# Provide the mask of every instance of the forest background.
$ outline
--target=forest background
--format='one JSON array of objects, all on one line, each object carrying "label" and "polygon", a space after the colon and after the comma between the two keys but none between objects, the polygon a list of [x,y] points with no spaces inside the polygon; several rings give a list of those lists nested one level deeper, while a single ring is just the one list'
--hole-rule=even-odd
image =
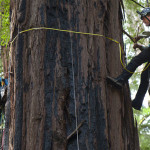
[{"label": "forest background", "polygon": [[[124,16],[123,27],[126,32],[133,37],[135,37],[142,33],[144,30],[149,31],[149,28],[146,28],[142,23],[139,16],[136,12],[137,10],[141,11],[143,8],[134,2],[130,0],[123,0],[124,5],[124,9],[123,12]],[[144,104],[141,111],[138,111],[134,110],[134,116],[137,121],[140,143],[141,150],[150,150],[150,107],[149,109],[150,103],[150,98],[148,92],[144,100]],[[3,49],[9,49],[10,33],[10,1],[8,0],[0,0],[0,40],[1,58],[3,54],[2,48]],[[140,73],[142,69],[145,66],[140,66],[136,71],[129,81],[130,88],[131,94],[131,99],[134,99],[135,94],[138,88],[140,81]],[[126,59],[127,63],[136,55],[140,52],[137,49],[136,51],[132,48],[134,43],[127,37],[129,36],[124,35],[124,48],[126,52]],[[144,7],[148,7],[149,5],[146,0],[135,0]],[[1,116],[0,123],[1,124],[0,129],[4,129],[4,114],[5,113],[1,112]],[[3,70],[3,66],[2,59],[0,59],[0,76],[4,78]],[[148,45],[149,43],[148,39],[143,39],[138,42],[143,45]],[[9,59],[8,56],[7,59]]]}]

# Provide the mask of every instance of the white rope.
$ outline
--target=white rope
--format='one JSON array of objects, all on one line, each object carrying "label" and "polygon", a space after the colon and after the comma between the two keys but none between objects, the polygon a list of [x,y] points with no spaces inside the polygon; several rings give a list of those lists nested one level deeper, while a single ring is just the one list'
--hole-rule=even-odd
[{"label": "white rope", "polygon": [[[77,139],[77,150],[80,150],[79,145],[79,140],[78,127],[78,123],[77,108],[76,94],[75,87],[75,82],[74,67],[73,54],[72,41],[71,32],[70,34],[71,48],[71,54],[72,66],[72,70],[73,84],[73,95],[75,107],[75,119],[76,125],[75,123],[76,127]],[[68,5],[69,15],[69,20],[70,18],[70,11],[69,4],[69,0],[68,1]]]},{"label": "white rope", "polygon": [[73,81],[73,95],[74,93],[73,97],[74,95],[75,110],[76,126],[77,138],[77,150],[81,150],[79,148],[79,141],[78,128],[78,122],[77,109],[77,105],[76,96],[75,85],[75,81],[74,68],[73,54],[72,47],[72,42],[71,33],[70,33],[71,47],[71,55],[72,63],[72,67]]}]

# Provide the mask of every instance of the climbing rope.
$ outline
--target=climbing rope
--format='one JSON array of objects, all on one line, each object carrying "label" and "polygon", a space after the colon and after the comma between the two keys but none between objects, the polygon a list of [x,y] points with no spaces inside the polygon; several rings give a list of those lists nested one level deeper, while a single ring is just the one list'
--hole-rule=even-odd
[{"label": "climbing rope", "polygon": [[[75,73],[74,69],[74,65],[73,52],[72,39],[71,32],[69,33],[70,39],[70,43],[71,45],[70,46],[71,50],[70,48],[71,54],[72,66],[72,70],[73,84],[73,93],[75,108],[74,107],[75,111],[75,124],[76,128],[77,142],[77,150],[80,150],[79,145],[79,137],[78,126],[78,122],[77,107],[77,101],[76,97],[75,82],[75,78],[74,71]],[[68,12],[69,16],[69,21],[70,19],[70,8],[68,4],[68,6],[69,14]],[[69,1],[68,2],[69,4]],[[69,26],[70,28],[70,25]]]},{"label": "climbing rope", "polygon": [[79,141],[78,128],[78,122],[77,109],[77,105],[76,96],[75,85],[75,81],[74,68],[73,54],[72,45],[72,40],[71,33],[70,33],[71,47],[71,55],[72,65],[72,69],[73,83],[73,94],[75,106],[75,115],[76,121],[75,119],[76,123],[76,127],[77,139],[77,150],[79,150]]},{"label": "climbing rope", "polygon": [[[62,32],[66,32],[71,33],[85,35],[96,36],[105,38],[110,40],[118,44],[119,45],[120,53],[120,61],[124,69],[128,72],[133,74],[135,72],[132,72],[126,68],[124,64],[123,65],[122,57],[122,53],[124,53],[123,49],[120,43],[121,42],[119,42],[116,40],[112,38],[104,36],[104,35],[92,33],[83,32],[79,32],[70,30],[66,30],[54,28],[40,27],[35,27],[37,28],[32,28],[25,30],[19,32],[13,39],[10,43],[10,45],[12,45],[18,36],[20,34],[34,30],[43,30],[41,29],[46,30],[50,30]],[[149,64],[142,72],[146,70],[150,65],[150,62]]]}]

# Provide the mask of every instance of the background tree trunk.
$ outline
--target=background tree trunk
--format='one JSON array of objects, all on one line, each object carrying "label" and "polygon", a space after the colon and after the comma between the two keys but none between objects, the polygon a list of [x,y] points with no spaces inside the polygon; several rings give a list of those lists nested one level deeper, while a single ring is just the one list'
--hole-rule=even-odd
[{"label": "background tree trunk", "polygon": [[[79,145],[81,150],[137,150],[139,149],[137,130],[134,126],[133,114],[131,106],[129,90],[127,86],[122,90],[118,90],[106,83],[106,75],[116,76],[121,73],[122,67],[119,58],[119,48],[117,44],[102,37],[74,34],[63,32],[42,29],[27,32],[19,35],[16,40],[11,46],[11,64],[10,71],[14,73],[10,77],[10,110],[10,116],[7,117],[6,122],[9,120],[9,136],[5,137],[7,142],[9,138],[9,144],[5,143],[5,148],[11,150],[51,150],[77,150],[77,143],[76,135],[67,140],[67,137],[75,130],[76,126],[74,95],[74,86],[77,105],[77,114],[78,124],[84,122],[80,128],[79,139]],[[12,12],[11,19],[11,35],[12,39],[21,31],[31,28],[40,26],[80,31],[85,32],[98,33],[115,39],[122,43],[122,17],[120,4],[120,0],[96,0],[92,1],[86,0],[70,0],[66,1],[52,0],[36,0],[32,1],[28,0],[11,0],[11,8]],[[73,52],[73,70],[72,67],[72,58],[71,49]],[[73,80],[73,74],[75,78],[75,86]]]},{"label": "background tree trunk", "polygon": [[[0,70],[4,73],[2,74],[0,75],[3,76],[2,78],[8,79],[8,73],[9,57],[9,48],[7,47],[1,47],[1,54],[2,66],[2,70]],[[8,105],[7,96],[7,88],[2,88],[5,89],[5,94],[3,95],[1,95],[0,103],[1,107],[0,105],[1,108],[0,108],[3,113],[4,115],[5,113],[5,116],[9,115],[10,111],[5,110],[5,106]],[[3,134],[5,130],[4,128],[2,131],[1,129],[1,140],[0,138],[1,144],[0,144],[3,148],[4,144],[4,138]],[[5,131],[7,137],[8,137],[9,125],[8,119],[6,122],[5,120],[6,131],[6,133]],[[8,140],[6,141],[5,139],[6,143],[5,141],[5,146],[7,141],[8,142]],[[6,103],[7,100],[7,105]],[[0,91],[1,93],[1,89]],[[8,143],[6,144],[8,145]]]},{"label": "background tree trunk", "polygon": [[7,47],[2,47],[1,52],[1,57],[3,65],[3,71],[5,76],[8,72],[8,68],[9,64],[8,66],[9,62],[9,48],[8,47],[6,48]]}]

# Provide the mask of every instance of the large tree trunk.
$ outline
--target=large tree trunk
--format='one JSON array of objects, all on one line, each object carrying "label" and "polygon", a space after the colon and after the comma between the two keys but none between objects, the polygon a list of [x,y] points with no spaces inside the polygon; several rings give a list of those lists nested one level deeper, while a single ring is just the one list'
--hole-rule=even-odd
[{"label": "large tree trunk", "polygon": [[[123,70],[119,58],[119,49],[118,44],[102,37],[100,37],[48,30],[40,30],[35,30],[20,34],[11,46],[11,64],[10,71],[14,73],[10,75],[10,110],[10,116],[7,116],[6,122],[9,123],[9,135],[5,136],[6,141],[10,140],[5,145],[5,149],[14,150],[77,150],[77,138],[76,134],[67,140],[67,137],[76,129],[76,116],[78,120],[78,125],[82,123],[79,134],[79,144],[80,150],[139,150],[138,135],[134,123],[129,91],[127,86],[122,90],[118,90],[106,83],[106,75],[117,76]],[[31,28],[44,26],[47,27],[65,29],[85,32],[98,33],[115,39],[122,43],[122,25],[120,0],[70,0],[66,1],[54,0],[36,0],[32,1],[28,0],[11,0],[11,8],[12,12],[11,19],[11,33],[12,39],[21,31]],[[75,105],[77,108],[77,117],[75,114]]]}]

